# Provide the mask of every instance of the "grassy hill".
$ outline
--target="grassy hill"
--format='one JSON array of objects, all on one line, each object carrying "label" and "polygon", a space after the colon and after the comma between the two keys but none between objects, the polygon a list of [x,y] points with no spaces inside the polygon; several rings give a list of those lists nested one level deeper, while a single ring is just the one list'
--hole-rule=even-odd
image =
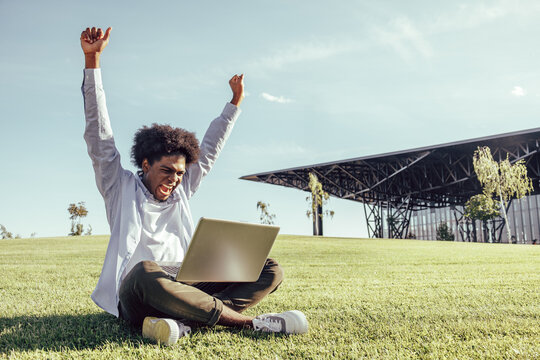
[{"label": "grassy hill", "polygon": [[284,235],[278,239],[271,254],[285,269],[285,280],[278,290],[248,312],[254,314],[298,309],[306,313],[310,324],[309,334],[299,336],[274,336],[217,327],[195,332],[172,347],[161,347],[142,339],[139,332],[100,310],[89,297],[98,279],[108,240],[106,236],[0,240],[0,358],[77,358],[92,359],[129,358],[152,359],[261,358],[265,359],[322,358],[440,359],[451,358],[535,359],[540,357],[540,246],[369,239],[319,238]]}]

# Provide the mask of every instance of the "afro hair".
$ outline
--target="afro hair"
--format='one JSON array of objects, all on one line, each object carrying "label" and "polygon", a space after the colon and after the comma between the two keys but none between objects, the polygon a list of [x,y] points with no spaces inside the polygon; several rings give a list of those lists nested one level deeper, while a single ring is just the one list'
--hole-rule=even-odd
[{"label": "afro hair", "polygon": [[137,131],[134,136],[134,143],[131,150],[131,159],[134,165],[141,169],[143,160],[147,159],[150,165],[159,160],[164,156],[175,155],[181,155],[185,156],[187,165],[196,162],[199,156],[199,143],[194,133],[185,130],[180,128],[174,128],[169,125],[162,125],[154,123],[151,127],[144,126]]}]

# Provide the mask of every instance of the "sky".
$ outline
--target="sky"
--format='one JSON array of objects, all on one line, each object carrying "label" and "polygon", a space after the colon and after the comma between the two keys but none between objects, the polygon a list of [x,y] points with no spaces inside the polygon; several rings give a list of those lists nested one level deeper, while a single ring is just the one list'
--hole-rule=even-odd
[{"label": "sky", "polygon": [[[95,185],[92,167],[83,138],[84,117],[81,87],[84,62],[79,40],[81,31],[89,26],[113,27],[110,41],[101,58],[102,74],[112,126],[124,168],[136,171],[128,158],[134,132],[142,126],[157,122],[185,128],[202,137],[210,121],[218,116],[231,95],[227,80],[236,73],[244,73],[247,95],[241,107],[242,113],[221,156],[191,201],[192,216],[258,222],[257,200],[267,202],[283,234],[312,234],[311,220],[306,217],[306,193],[294,189],[239,180],[244,175],[401,150],[538,127],[540,96],[540,3],[536,1],[284,1],[149,1],[111,2],[0,0],[0,184],[0,223],[16,235],[44,237],[68,235],[70,227],[67,205],[84,200],[89,213],[82,223],[91,225],[94,234],[109,234],[103,201]],[[331,197],[327,208],[336,211],[333,219],[324,220],[325,236],[367,237],[363,204]]]}]

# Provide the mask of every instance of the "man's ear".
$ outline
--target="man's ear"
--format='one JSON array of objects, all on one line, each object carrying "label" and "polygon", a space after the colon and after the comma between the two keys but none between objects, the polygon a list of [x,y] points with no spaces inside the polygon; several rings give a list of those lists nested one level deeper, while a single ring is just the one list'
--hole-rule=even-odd
[{"label": "man's ear", "polygon": [[150,167],[150,165],[147,159],[145,159],[147,158],[143,159],[141,166],[142,164],[142,170],[145,174],[146,173],[149,171]]}]

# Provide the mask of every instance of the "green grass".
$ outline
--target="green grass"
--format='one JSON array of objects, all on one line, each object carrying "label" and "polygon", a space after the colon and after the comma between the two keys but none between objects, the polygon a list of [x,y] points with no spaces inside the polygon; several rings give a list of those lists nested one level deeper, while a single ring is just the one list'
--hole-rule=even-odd
[{"label": "green grass", "polygon": [[[540,359],[540,246],[435,242],[410,240],[369,240],[280,236],[271,254],[285,268],[285,281],[277,291],[248,312],[252,314],[299,309],[306,314],[310,322],[309,334],[299,336],[275,336],[218,327],[198,331],[169,348],[146,342],[137,331],[97,308],[89,297],[98,279],[108,237],[93,237],[8,240],[0,240],[0,358],[168,359],[243,358],[284,359],[297,358],[468,359]],[[75,274],[74,264],[85,270],[82,274]]]}]

